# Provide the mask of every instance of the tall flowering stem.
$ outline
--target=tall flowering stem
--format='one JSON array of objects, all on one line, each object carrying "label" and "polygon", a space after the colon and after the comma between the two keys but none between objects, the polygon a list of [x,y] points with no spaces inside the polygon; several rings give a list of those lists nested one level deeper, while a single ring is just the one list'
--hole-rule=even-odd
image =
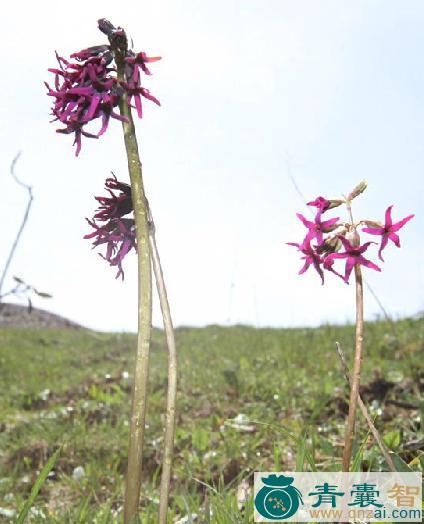
[{"label": "tall flowering stem", "polygon": [[[119,102],[119,110],[123,118],[122,125],[127,156],[135,221],[138,256],[138,327],[137,350],[132,395],[130,426],[130,435],[124,509],[124,523],[136,522],[138,511],[140,494],[147,401],[147,387],[148,383],[152,314],[152,284],[151,259],[149,238],[148,215],[142,175],[142,170],[134,124],[130,108],[127,102],[127,93],[124,93]],[[127,48],[127,41],[125,35],[119,35],[115,38],[115,33],[109,31],[105,20],[99,20],[99,28],[106,33],[110,40],[111,46],[115,54],[118,81],[125,82],[125,55]]]},{"label": "tall flowering stem", "polygon": [[[106,179],[105,186],[108,195],[95,197],[99,206],[91,220],[86,219],[92,230],[83,237],[92,240],[93,247],[106,249],[101,257],[118,270],[115,278],[124,278],[123,259],[133,250],[138,253],[138,328],[137,351],[132,395],[128,465],[124,509],[124,524],[136,523],[140,494],[148,383],[152,312],[152,260],[161,304],[169,352],[169,373],[163,468],[160,497],[159,524],[166,524],[174,436],[177,369],[175,340],[163,276],[143,184],[141,164],[131,108],[135,109],[139,118],[142,118],[142,98],[159,105],[160,101],[141,85],[141,72],[150,76],[147,64],[158,61],[161,57],[149,57],[143,52],[136,53],[129,48],[125,30],[119,27],[115,28],[107,19],[100,19],[97,26],[109,38],[109,45],[96,45],[72,54],[69,60],[56,54],[58,67],[48,69],[54,76],[54,85],[45,82],[48,96],[54,99],[52,109],[53,122],[58,121],[63,127],[56,130],[60,133],[74,135],[77,157],[81,150],[83,137],[98,138],[106,132],[111,118],[122,123],[131,184],[120,181],[114,176]],[[96,134],[91,131],[92,124],[101,118],[101,126]]]},{"label": "tall flowering stem", "polygon": [[148,383],[152,314],[152,281],[150,251],[146,204],[142,175],[142,171],[134,125],[130,110],[127,104],[121,101],[119,106],[121,114],[128,117],[129,122],[122,123],[128,160],[128,166],[131,182],[138,251],[138,328],[137,349],[132,396],[130,428],[130,441],[129,445],[124,514],[125,514],[125,522],[131,522],[137,513],[140,495],[143,451],[147,402],[147,387]]},{"label": "tall flowering stem", "polygon": [[363,345],[364,321],[363,279],[360,264],[356,264],[354,269],[355,277],[356,299],[356,319],[355,342],[355,352],[350,392],[349,409],[345,433],[345,440],[342,465],[342,471],[349,472],[350,467],[350,461],[352,453],[352,447],[355,430],[356,411],[358,403],[360,382]]},{"label": "tall flowering stem", "polygon": [[[350,391],[349,411],[346,424],[345,441],[342,464],[343,471],[349,472],[355,426],[356,412],[359,401],[359,394],[364,335],[364,308],[362,266],[380,272],[381,268],[363,255],[375,242],[369,241],[361,244],[358,228],[362,226],[362,232],[381,237],[381,241],[378,253],[379,259],[384,262],[381,254],[388,244],[388,240],[400,247],[398,231],[415,216],[409,215],[394,224],[391,214],[393,206],[389,206],[385,211],[385,224],[374,220],[366,220],[354,221],[352,210],[352,201],[366,190],[367,184],[364,180],[355,187],[350,194],[342,199],[327,199],[320,196],[307,204],[317,209],[314,221],[309,221],[298,212],[297,216],[307,229],[306,234],[301,242],[289,242],[288,245],[295,247],[303,255],[301,259],[305,262],[298,274],[303,274],[312,266],[318,274],[323,285],[325,280],[325,271],[339,277],[348,285],[353,271],[355,276],[356,314],[355,351]],[[348,221],[344,222],[337,218],[322,220],[322,214],[341,205],[345,205],[348,215]],[[338,260],[345,261],[344,276],[336,270],[335,265]]]}]

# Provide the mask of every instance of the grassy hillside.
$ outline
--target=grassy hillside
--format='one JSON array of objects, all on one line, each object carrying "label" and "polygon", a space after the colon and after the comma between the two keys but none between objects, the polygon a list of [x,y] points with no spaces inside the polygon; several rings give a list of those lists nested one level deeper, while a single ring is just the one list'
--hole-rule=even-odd
[{"label": "grassy hillside", "polygon": [[[316,329],[256,329],[240,326],[226,328],[211,326],[203,329],[180,328],[176,333],[180,357],[179,411],[170,523],[193,513],[193,522],[209,522],[206,514],[212,513],[211,523],[251,522],[249,502],[244,511],[238,512],[236,494],[243,480],[251,483],[254,470],[340,470],[347,391],[335,349],[335,340],[340,342],[347,356],[352,356],[353,326],[326,326]],[[38,473],[50,455],[60,446],[60,455],[32,510],[32,522],[119,522],[127,451],[130,380],[135,344],[134,335],[100,334],[82,330],[18,330],[2,328],[0,335],[0,507],[7,510],[18,509],[25,500]],[[405,319],[393,325],[383,322],[367,323],[363,383],[363,396],[385,441],[414,469],[421,469],[423,435],[419,432],[422,406],[424,330],[423,320]],[[145,452],[146,478],[142,496],[144,522],[155,522],[162,438],[161,430],[166,386],[166,355],[163,333],[155,330],[153,341],[147,439]],[[387,469],[361,417],[358,443],[364,443],[359,464],[364,469],[383,470]]]}]

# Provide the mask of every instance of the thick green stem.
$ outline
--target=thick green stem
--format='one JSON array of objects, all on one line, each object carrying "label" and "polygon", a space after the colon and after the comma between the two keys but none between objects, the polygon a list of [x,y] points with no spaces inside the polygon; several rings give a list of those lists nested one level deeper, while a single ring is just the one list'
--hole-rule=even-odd
[{"label": "thick green stem", "polygon": [[[131,111],[127,103],[126,94],[120,98],[119,108],[121,115],[125,116],[129,121],[122,124],[128,161],[128,168],[130,176],[136,231],[138,259],[138,327],[137,350],[132,393],[128,462],[124,508],[124,520],[125,524],[137,521],[140,494],[147,399],[147,393],[152,314],[152,288],[151,265],[147,208],[142,177],[142,169]],[[124,64],[123,57],[117,56],[118,80],[124,80]]]},{"label": "thick green stem", "polygon": [[156,243],[154,223],[152,219],[150,231],[150,241],[153,266],[162,313],[168,348],[168,380],[167,403],[165,428],[164,443],[164,451],[162,464],[158,524],[166,524],[167,520],[167,513],[169,501],[169,494],[174,446],[175,420],[176,408],[177,382],[177,353],[173,327],[169,304],[159,255]]},{"label": "thick green stem", "polygon": [[363,342],[363,285],[361,268],[359,264],[355,264],[355,275],[356,297],[356,322],[355,345],[355,353],[353,371],[351,381],[351,385],[348,417],[346,426],[345,439],[342,468],[342,471],[349,472],[353,440],[355,429],[356,410],[358,402],[360,382]]}]

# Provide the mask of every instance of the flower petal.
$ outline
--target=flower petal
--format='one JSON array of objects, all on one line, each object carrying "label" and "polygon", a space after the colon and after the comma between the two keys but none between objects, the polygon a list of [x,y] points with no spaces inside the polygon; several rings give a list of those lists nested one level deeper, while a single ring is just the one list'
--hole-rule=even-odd
[{"label": "flower petal", "polygon": [[391,230],[396,232],[401,228],[410,220],[416,216],[413,214],[406,217],[395,224],[392,225]]}]

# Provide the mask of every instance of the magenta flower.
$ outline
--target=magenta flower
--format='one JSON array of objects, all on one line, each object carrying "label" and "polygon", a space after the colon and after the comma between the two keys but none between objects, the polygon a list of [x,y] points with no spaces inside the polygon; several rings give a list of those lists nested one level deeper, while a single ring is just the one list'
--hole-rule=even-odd
[{"label": "magenta flower", "polygon": [[93,221],[86,219],[89,224],[94,228],[94,231],[84,236],[84,239],[90,239],[95,238],[93,244],[93,248],[106,244],[106,255],[100,254],[101,257],[108,261],[111,266],[118,266],[118,271],[115,277],[124,279],[124,273],[122,265],[122,261],[131,249],[137,250],[136,241],[135,225],[134,220],[130,219],[119,218],[111,220],[105,225],[99,226]]},{"label": "magenta flower", "polygon": [[[128,83],[124,83],[120,84],[125,88],[128,96],[128,103],[131,107],[135,107],[139,118],[142,118],[142,105],[141,96],[151,101],[160,106],[159,100],[150,93],[148,89],[141,87],[137,86],[133,81]],[[133,99],[135,106],[130,104]]]},{"label": "magenta flower", "polygon": [[[356,264],[359,264],[377,271],[381,271],[381,269],[375,264],[363,256],[363,254],[373,242],[367,242],[360,246],[353,246],[348,239],[340,235],[339,237],[344,247],[345,252],[339,253],[331,253],[326,256],[324,260],[324,268],[337,274],[347,283],[348,283],[352,270]],[[344,277],[335,271],[332,267],[336,259],[346,259],[345,272]]]},{"label": "magenta flower", "polygon": [[[106,246],[106,253],[99,255],[103,258],[112,266],[118,266],[118,271],[115,277],[124,279],[124,273],[122,265],[123,259],[132,249],[137,250],[135,224],[133,218],[122,218],[126,215],[132,212],[133,208],[131,192],[131,186],[125,183],[118,181],[114,174],[113,177],[107,178],[105,183],[105,187],[110,196],[108,197],[95,197],[100,206],[96,211],[92,220],[86,219],[94,231],[84,236],[85,239],[94,239],[93,244],[93,248],[104,245]],[[96,221],[106,223],[99,226]],[[118,195],[113,192],[118,190]]]},{"label": "magenta flower", "polygon": [[83,128],[87,123],[101,116],[103,117],[103,129],[110,116],[122,120],[121,116],[112,110],[119,104],[119,97],[112,93],[116,80],[109,75],[113,69],[108,67],[111,57],[108,46],[96,46],[71,55],[79,62],[73,63],[68,61],[56,54],[60,69],[48,69],[55,74],[55,90],[45,83],[48,90],[48,96],[54,97],[55,101],[52,108],[52,116],[67,127],[57,130],[57,132],[66,134],[75,133],[74,145],[76,144],[76,156],[81,150],[81,136],[96,138],[100,135],[102,130],[97,134],[87,132]]},{"label": "magenta flower", "polygon": [[76,156],[78,156],[81,149],[81,137],[84,136],[89,138],[93,138],[97,139],[99,136],[87,132],[82,129],[83,124],[76,122],[69,121],[66,128],[56,130],[57,133],[68,134],[74,133],[74,140],[73,144],[76,145]]},{"label": "magenta flower", "polygon": [[307,205],[317,207],[319,211],[323,212],[329,209],[331,202],[323,197],[319,196],[313,201],[308,202]]},{"label": "magenta flower", "polygon": [[[73,133],[77,157],[81,149],[81,137],[98,138],[107,130],[111,118],[121,121],[126,122],[127,118],[121,115],[116,109],[122,96],[127,94],[127,102],[131,108],[133,100],[139,117],[142,118],[141,96],[159,105],[159,101],[145,88],[140,85],[140,69],[146,74],[151,74],[147,68],[146,63],[158,61],[161,57],[149,57],[143,52],[136,54],[132,50],[127,51],[124,81],[119,81],[116,76],[116,70],[113,51],[109,45],[101,45],[88,48],[70,55],[76,62],[69,61],[55,53],[60,67],[49,69],[55,76],[53,89],[47,82],[48,95],[54,98],[52,113],[54,120],[66,125],[56,132],[67,134]],[[89,132],[83,128],[92,121],[100,118],[102,123],[97,133]]]},{"label": "magenta flower", "polygon": [[393,225],[391,214],[391,212],[393,205],[392,205],[387,208],[385,215],[385,222],[384,226],[378,227],[366,227],[361,230],[372,235],[381,235],[381,242],[380,247],[378,253],[379,258],[384,262],[381,254],[383,250],[387,245],[390,239],[399,249],[400,247],[400,241],[399,237],[397,233],[406,223],[414,217],[414,214],[408,216]]},{"label": "magenta flower", "polygon": [[321,278],[322,284],[324,284],[324,275],[321,266],[323,262],[324,258],[319,255],[314,249],[311,245],[310,240],[307,236],[301,244],[288,242],[287,244],[298,248],[298,249],[304,256],[300,258],[305,261],[303,266],[298,273],[299,275],[305,273],[310,266],[312,265],[315,269]]},{"label": "magenta flower", "polygon": [[337,223],[340,217],[336,217],[325,221],[321,221],[321,215],[323,211],[319,210],[315,218],[314,222],[307,220],[302,214],[298,213],[296,215],[308,229],[307,239],[311,240],[315,237],[319,246],[323,241],[323,233],[327,233],[334,230],[337,226]]},{"label": "magenta flower", "polygon": [[147,68],[146,63],[152,63],[161,60],[161,57],[148,57],[145,52],[141,52],[137,54],[133,54],[125,58],[125,62],[133,66],[132,81],[138,84],[139,74],[139,68],[147,75],[151,75],[151,71]]}]

